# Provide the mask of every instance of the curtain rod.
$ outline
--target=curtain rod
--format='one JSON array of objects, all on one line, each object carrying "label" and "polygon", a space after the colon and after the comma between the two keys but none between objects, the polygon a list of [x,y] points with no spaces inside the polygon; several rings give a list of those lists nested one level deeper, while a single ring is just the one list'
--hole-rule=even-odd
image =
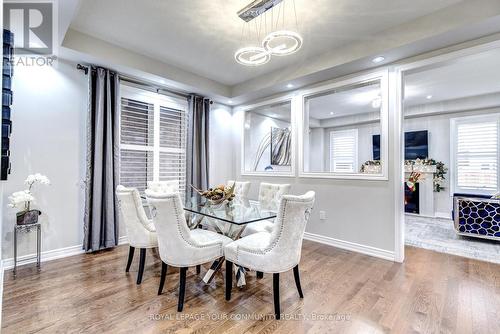
[{"label": "curtain rod", "polygon": [[[127,82],[138,85],[146,87],[153,88],[159,94],[161,90],[162,91],[185,98],[187,98],[191,96],[192,95],[199,96],[196,94],[188,94],[160,87],[157,85],[151,84],[144,81],[140,79],[128,76],[118,73],[117,73],[120,79]],[[77,69],[80,70],[84,71],[85,75],[87,75],[89,71],[89,70],[93,70],[91,66],[84,65],[80,64],[77,64]]]}]

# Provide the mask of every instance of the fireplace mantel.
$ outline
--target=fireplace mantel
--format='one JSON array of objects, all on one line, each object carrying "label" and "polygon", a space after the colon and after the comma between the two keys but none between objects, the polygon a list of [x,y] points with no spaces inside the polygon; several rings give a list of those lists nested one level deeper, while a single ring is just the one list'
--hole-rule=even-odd
[{"label": "fireplace mantel", "polygon": [[421,174],[421,176],[418,182],[419,184],[419,215],[431,217],[435,217],[434,200],[434,189],[433,178],[436,171],[436,165],[405,165],[405,179],[406,181],[412,172],[417,172]]}]

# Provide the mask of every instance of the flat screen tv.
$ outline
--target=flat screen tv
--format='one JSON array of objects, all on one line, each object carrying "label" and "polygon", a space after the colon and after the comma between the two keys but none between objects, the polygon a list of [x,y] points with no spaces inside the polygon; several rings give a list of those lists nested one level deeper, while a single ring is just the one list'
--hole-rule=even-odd
[{"label": "flat screen tv", "polygon": [[380,160],[380,135],[373,135],[372,139],[373,149],[373,160]]},{"label": "flat screen tv", "polygon": [[412,132],[405,132],[405,160],[409,160],[422,159],[428,158],[428,131],[416,131]]},{"label": "flat screen tv", "polygon": [[[422,159],[428,158],[428,131],[424,130],[424,131],[405,132],[405,160],[409,160]],[[373,143],[373,160],[380,160],[380,135],[373,135],[372,141]]]}]

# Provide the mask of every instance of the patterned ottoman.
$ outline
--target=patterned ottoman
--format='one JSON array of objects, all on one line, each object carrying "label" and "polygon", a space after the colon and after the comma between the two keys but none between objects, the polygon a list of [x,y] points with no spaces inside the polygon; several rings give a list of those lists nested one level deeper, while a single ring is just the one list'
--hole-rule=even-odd
[{"label": "patterned ottoman", "polygon": [[496,199],[492,199],[488,196],[478,195],[470,195],[454,194],[454,208],[453,212],[454,222],[454,228],[458,234],[466,236],[484,238],[496,240],[500,240],[500,200]]}]

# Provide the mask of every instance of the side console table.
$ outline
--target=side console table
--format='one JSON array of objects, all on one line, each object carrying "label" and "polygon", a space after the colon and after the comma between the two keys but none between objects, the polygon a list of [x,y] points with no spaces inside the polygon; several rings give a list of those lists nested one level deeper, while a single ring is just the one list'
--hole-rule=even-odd
[{"label": "side console table", "polygon": [[37,221],[37,223],[21,225],[22,224],[16,224],[14,228],[14,265],[13,272],[14,276],[16,275],[17,263],[17,255],[18,233],[23,232],[28,233],[36,229],[37,235],[37,254],[36,252],[37,266],[38,270],[42,269],[41,268],[41,223]]}]

